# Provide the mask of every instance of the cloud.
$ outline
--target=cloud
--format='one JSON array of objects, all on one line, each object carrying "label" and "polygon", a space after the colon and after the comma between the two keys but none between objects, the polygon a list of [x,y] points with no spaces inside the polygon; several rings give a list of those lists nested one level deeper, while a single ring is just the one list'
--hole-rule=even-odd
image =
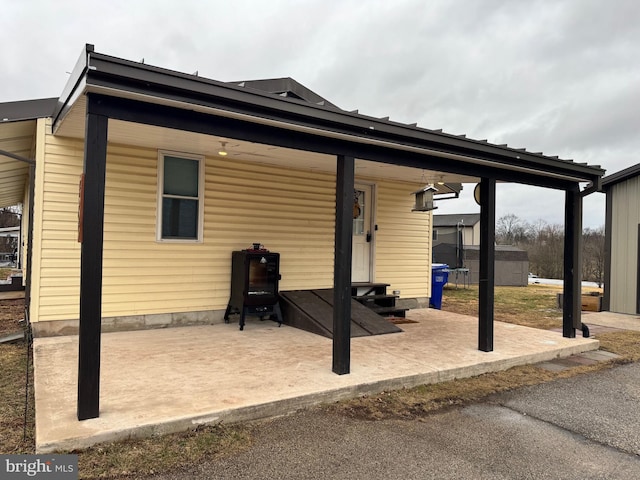
[{"label": "cloud", "polygon": [[[4,3],[0,24],[5,37],[14,40],[0,51],[4,74],[0,80],[0,101],[59,95],[84,43],[94,43],[100,52],[190,73],[225,81],[290,76],[343,108],[403,122],[500,143],[605,167],[610,174],[638,161],[640,121],[640,63],[635,60],[640,39],[640,11],[635,0],[617,0],[604,5],[598,0],[530,0],[522,3],[509,0],[420,0],[372,1],[350,0],[195,1],[63,0],[55,2],[34,0]],[[515,214],[534,220],[543,215],[563,215],[557,206],[565,200],[561,192],[532,193],[531,187],[511,186],[498,195],[499,209],[512,208]],[[585,200],[585,224],[604,218],[604,204],[593,195]],[[465,198],[442,203],[449,209],[474,208]]]}]

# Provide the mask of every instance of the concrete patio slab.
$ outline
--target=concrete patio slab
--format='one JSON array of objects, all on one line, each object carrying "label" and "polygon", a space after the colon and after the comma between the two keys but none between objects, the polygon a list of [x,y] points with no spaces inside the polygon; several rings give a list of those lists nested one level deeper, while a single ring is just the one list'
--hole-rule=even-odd
[{"label": "concrete patio slab", "polygon": [[100,417],[80,422],[76,418],[78,336],[39,338],[34,339],[36,423],[36,450],[40,453],[84,447],[101,442],[136,436],[145,436],[188,429],[195,425],[216,422],[235,422],[285,414],[307,406],[385,390],[438,382],[507,369],[516,365],[540,362],[598,348],[598,340],[580,338],[566,339],[558,333],[496,322],[494,352],[487,353],[477,350],[478,319],[431,309],[411,310],[407,316],[418,323],[402,324],[403,333],[357,338],[351,342],[351,374],[338,376],[332,372],[332,343],[330,339],[283,325],[280,329],[274,322],[250,320],[242,333],[234,323],[140,331],[107,333],[102,335],[101,397]]},{"label": "concrete patio slab", "polygon": [[616,313],[605,311],[600,312],[582,312],[582,321],[590,326],[592,324],[615,328],[627,330],[640,331],[640,315],[636,315]]}]

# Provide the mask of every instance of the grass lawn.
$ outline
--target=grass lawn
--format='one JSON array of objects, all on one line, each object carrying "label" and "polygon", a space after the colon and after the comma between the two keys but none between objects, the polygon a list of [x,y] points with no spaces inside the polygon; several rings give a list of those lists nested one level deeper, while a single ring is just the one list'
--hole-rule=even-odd
[{"label": "grass lawn", "polygon": [[[494,319],[501,322],[512,323],[534,328],[549,329],[562,327],[562,311],[557,308],[557,294],[563,292],[560,286],[535,284],[524,287],[495,287]],[[477,316],[478,308],[478,285],[473,285],[468,288],[457,288],[447,285],[443,291],[442,310],[461,314]],[[583,293],[603,290],[595,288],[583,288]]]},{"label": "grass lawn", "polygon": [[[319,407],[329,415],[342,415],[369,420],[392,418],[411,420],[418,419],[440,409],[481,400],[490,394],[595,371],[616,365],[640,360],[640,332],[618,331],[598,335],[602,349],[621,355],[618,360],[587,366],[576,367],[560,372],[550,372],[533,365],[515,367],[510,370],[436,384],[387,392],[326,405]],[[99,445],[79,452],[80,478],[112,478],[135,477],[177,469],[184,465],[231,455],[251,445],[253,424],[201,426],[184,433]],[[23,419],[25,408],[25,375],[27,364],[27,349],[24,342],[0,345],[0,364],[2,371],[0,391],[0,453],[34,453],[34,419],[32,386],[29,390],[29,407],[27,411],[27,438],[23,440]],[[555,286],[532,285],[527,287],[497,287],[495,293],[495,319],[542,329],[561,327],[561,311],[556,308],[556,294],[561,290]],[[464,314],[477,315],[477,286],[466,289],[445,288],[443,298],[443,310]],[[0,329],[9,321],[6,302],[0,302]]]}]

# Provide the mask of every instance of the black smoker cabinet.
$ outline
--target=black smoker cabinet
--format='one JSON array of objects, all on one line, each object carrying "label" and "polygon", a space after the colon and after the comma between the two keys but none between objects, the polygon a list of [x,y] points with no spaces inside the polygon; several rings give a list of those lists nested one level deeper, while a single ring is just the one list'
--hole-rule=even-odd
[{"label": "black smoker cabinet", "polygon": [[231,293],[229,302],[224,315],[225,323],[229,323],[229,314],[240,313],[239,327],[241,331],[245,327],[245,315],[255,315],[262,319],[268,316],[278,322],[279,327],[282,322],[282,313],[279,305],[278,286],[280,278],[279,267],[280,255],[259,247],[252,249],[232,252]]}]

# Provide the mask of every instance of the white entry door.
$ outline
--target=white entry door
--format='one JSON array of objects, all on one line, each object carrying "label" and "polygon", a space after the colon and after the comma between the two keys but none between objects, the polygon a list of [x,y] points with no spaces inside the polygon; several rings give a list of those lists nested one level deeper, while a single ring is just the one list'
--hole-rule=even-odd
[{"label": "white entry door", "polygon": [[373,237],[372,233],[372,186],[368,185],[356,185],[354,191],[353,228],[352,267],[352,282],[369,282],[371,273],[371,257]]}]

